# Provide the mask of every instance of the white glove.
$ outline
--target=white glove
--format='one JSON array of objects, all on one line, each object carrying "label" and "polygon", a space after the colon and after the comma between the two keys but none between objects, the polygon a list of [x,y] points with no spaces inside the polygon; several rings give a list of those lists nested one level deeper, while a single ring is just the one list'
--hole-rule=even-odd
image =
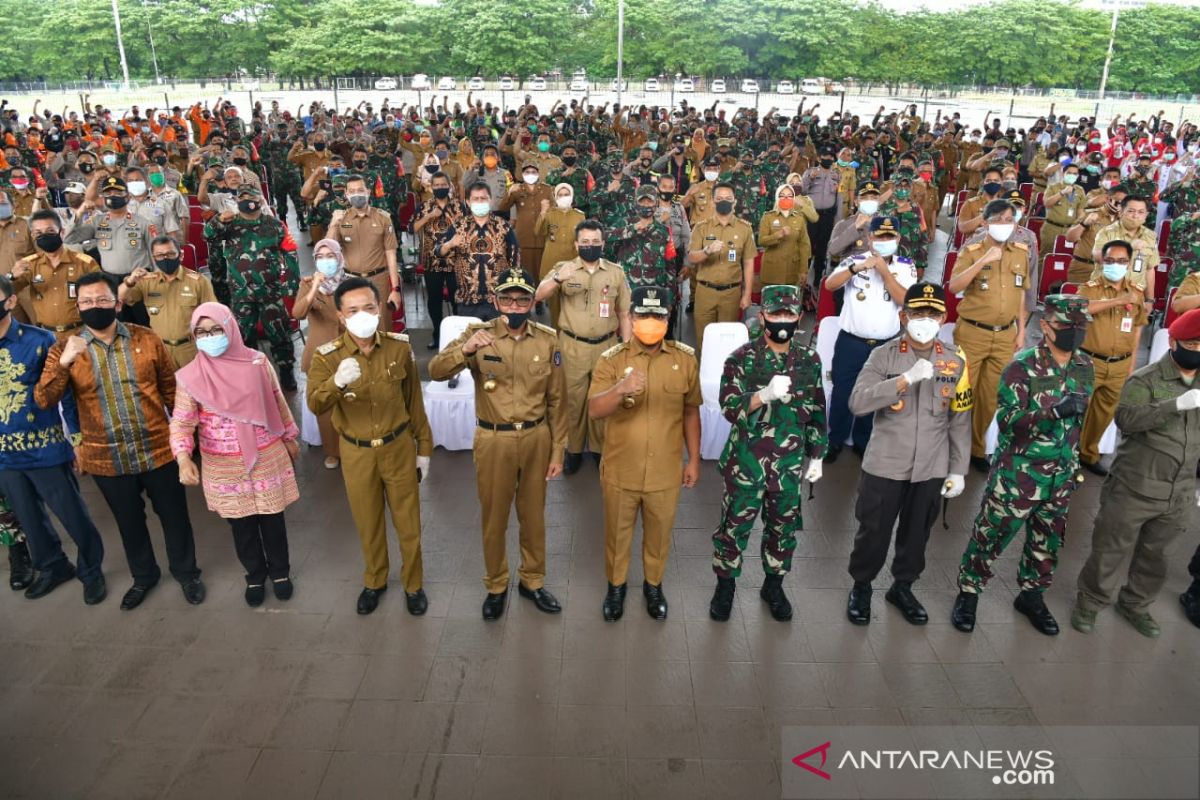
[{"label": "white glove", "polygon": [[791,381],[790,377],[782,375],[777,375],[772,377],[768,384],[757,392],[757,395],[764,405],[769,404],[774,401],[782,399],[790,393]]},{"label": "white glove", "polygon": [[418,481],[421,482],[429,476],[431,458],[427,456],[422,456],[418,455],[416,458],[416,468],[418,472]]},{"label": "white glove", "polygon": [[1200,389],[1193,388],[1180,395],[1176,400],[1175,404],[1178,411],[1183,412],[1200,408]]},{"label": "white glove", "polygon": [[963,493],[965,486],[965,480],[963,475],[953,474],[949,474],[946,479],[943,487],[941,491],[941,496],[948,499],[957,497]]},{"label": "white glove", "polygon": [[803,478],[810,483],[814,483],[820,480],[822,476],[823,467],[821,459],[811,459],[809,465],[806,470]]},{"label": "white glove", "polygon": [[934,371],[933,364],[929,361],[919,357],[918,360],[905,372],[902,375],[910,386],[932,377]]},{"label": "white glove", "polygon": [[339,364],[334,376],[334,383],[340,389],[345,389],[348,385],[357,381],[361,376],[361,368],[357,361],[353,358],[345,358]]}]

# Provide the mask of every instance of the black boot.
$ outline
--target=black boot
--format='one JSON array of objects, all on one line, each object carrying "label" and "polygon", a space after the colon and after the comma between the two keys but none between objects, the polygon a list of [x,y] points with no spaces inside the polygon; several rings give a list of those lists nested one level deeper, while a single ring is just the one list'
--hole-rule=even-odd
[{"label": "black boot", "polygon": [[736,588],[735,579],[718,577],[715,591],[711,601],[709,611],[711,620],[723,622],[728,621],[730,617]]},{"label": "black boot", "polygon": [[10,588],[15,591],[23,590],[32,584],[34,577],[34,572],[26,541],[15,541],[9,548]]},{"label": "black boot", "polygon": [[279,368],[279,379],[282,390],[286,392],[295,392],[298,388],[293,368],[290,366]]},{"label": "black boot", "polygon": [[896,580],[885,596],[886,600],[898,608],[909,623],[915,625],[925,625],[928,621],[928,616],[925,609],[912,593],[910,581],[902,581]]},{"label": "black boot", "polygon": [[1014,608],[1027,617],[1036,630],[1046,635],[1053,636],[1059,634],[1060,630],[1057,622],[1045,604],[1042,592],[1034,591],[1021,591],[1014,601]]},{"label": "black boot", "polygon": [[1197,627],[1200,628],[1200,578],[1193,581],[1188,590],[1180,595],[1179,599],[1188,620]]},{"label": "black boot", "polygon": [[871,583],[855,581],[848,597],[847,616],[850,622],[856,625],[866,625],[870,623],[872,590]]},{"label": "black boot", "polygon": [[617,587],[610,583],[602,607],[604,619],[607,621],[617,621],[622,617],[627,589],[627,584],[623,583]]},{"label": "black boot", "polygon": [[767,603],[772,616],[776,621],[790,621],[793,615],[793,609],[787,597],[782,588],[783,575],[766,575],[760,593],[761,599]]},{"label": "black boot", "polygon": [[965,632],[973,632],[976,622],[976,612],[979,594],[970,592],[960,591],[955,601],[951,614],[951,622],[956,629]]}]

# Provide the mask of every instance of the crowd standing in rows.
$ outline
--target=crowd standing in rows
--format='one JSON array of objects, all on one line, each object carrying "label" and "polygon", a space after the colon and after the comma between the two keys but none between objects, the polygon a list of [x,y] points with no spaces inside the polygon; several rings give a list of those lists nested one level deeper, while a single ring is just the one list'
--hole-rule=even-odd
[{"label": "crowd standing in rows", "polygon": [[[1086,469],[1106,480],[1071,624],[1086,633],[1110,603],[1145,636],[1160,632],[1148,610],[1171,570],[1164,553],[1196,520],[1195,480],[1200,447],[1200,190],[1195,186],[1200,131],[1162,119],[1099,121],[1049,113],[1023,129],[968,125],[958,113],[922,120],[915,105],[866,117],[800,105],[795,112],[558,104],[505,109],[467,98],[465,103],[337,110],[256,105],[245,117],[230,102],[117,113],[99,106],[22,116],[5,108],[0,215],[0,532],[10,551],[11,585],[33,599],[78,576],[89,605],[105,599],[102,539],[80,494],[78,474],[91,474],[116,521],[133,581],[121,608],[136,608],[161,578],[143,511],[147,496],[164,529],[169,569],[190,604],[205,600],[183,486],[201,484],[209,510],[229,520],[250,606],[293,596],[284,509],[299,497],[294,467],[300,452],[287,394],[297,390],[292,329],[306,319],[306,405],[318,418],[327,469],[341,469],[365,564],[358,613],[374,612],[390,578],[385,509],[398,534],[407,611],[425,613],[418,483],[430,479],[433,444],[413,348],[404,332],[402,240],[413,237],[433,324],[431,380],[475,379],[474,449],[485,567],[484,619],[502,617],[511,583],[504,536],[513,504],[519,523],[518,593],[549,614],[562,606],[544,586],[546,481],[577,473],[589,452],[599,463],[605,520],[606,620],[623,616],[634,528],[643,523],[643,595],[652,618],[668,617],[663,578],[680,491],[699,480],[701,428],[698,353],[677,339],[688,314],[700,347],[710,324],[746,321],[753,335],[725,361],[718,403],[732,430],[718,462],[725,494],[714,536],[712,619],[729,619],[751,527],[762,516],[763,600],[776,620],[793,616],[783,585],[801,528],[801,491],[848,447],[862,459],[846,616],[855,624],[870,623],[872,586],[895,542],[887,600],[913,625],[929,620],[914,592],[939,502],[962,494],[970,467],[988,474],[983,502],[961,560],[952,624],[969,632],[996,559],[1019,532],[1025,534],[1014,607],[1046,635],[1059,630],[1042,597],[1051,584],[1070,498]],[[837,340],[828,365],[797,336],[802,315],[828,299],[836,310]],[[1170,288],[1169,354],[1137,371],[1136,355],[1167,281]],[[925,280],[941,215],[954,217],[953,265],[938,282]],[[1070,245],[1069,285],[1043,290],[1044,260]],[[437,339],[446,308],[479,320],[452,342]],[[1200,627],[1200,547],[1181,604]],[[1122,439],[1110,467],[1100,464],[1099,440],[1115,417]],[[78,546],[74,565],[64,553],[47,507]],[[312,246],[316,272],[301,279],[296,251]],[[1159,232],[1168,221],[1171,270],[1160,269]],[[1000,436],[989,458],[985,439],[994,420]],[[941,331],[957,301],[952,339]]]}]

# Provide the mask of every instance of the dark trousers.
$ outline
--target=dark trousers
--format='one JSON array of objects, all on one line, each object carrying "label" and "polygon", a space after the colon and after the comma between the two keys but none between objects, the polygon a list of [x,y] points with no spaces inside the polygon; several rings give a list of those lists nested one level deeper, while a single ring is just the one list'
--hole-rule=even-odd
[{"label": "dark trousers", "polygon": [[228,519],[232,530],[237,556],[246,571],[246,581],[248,585],[263,585],[268,577],[274,580],[289,578],[290,568],[286,525],[283,512],[273,514],[258,514],[240,518]]},{"label": "dark trousers", "polygon": [[102,538],[90,516],[80,493],[78,480],[68,463],[51,467],[20,470],[0,470],[0,492],[8,499],[24,532],[34,566],[40,572],[62,573],[69,568],[70,563],[62,548],[61,540],[47,514],[48,506],[77,545],[76,569],[79,579],[86,584],[101,576],[101,567],[104,551]]},{"label": "dark trousers", "polygon": [[837,209],[836,205],[826,209],[818,209],[818,221],[808,223],[808,231],[812,249],[812,266],[810,270],[814,288],[818,289],[825,273],[828,245],[836,220]]},{"label": "dark trousers", "polygon": [[143,586],[156,585],[162,574],[156,560],[146,518],[143,491],[149,499],[162,527],[166,546],[169,569],[173,577],[182,583],[199,577],[200,571],[196,563],[193,533],[189,518],[185,489],[180,483],[177,463],[173,461],[144,473],[116,476],[93,476],[116,521],[134,584]]},{"label": "dark trousers", "polygon": [[424,278],[427,297],[428,314],[433,327],[433,339],[435,343],[439,342],[440,330],[440,325],[443,318],[444,300],[444,292],[448,293],[449,301],[453,313],[457,313],[456,307],[454,300],[456,288],[456,277],[454,272],[443,272],[425,271]]},{"label": "dark trousers", "polygon": [[912,582],[919,578],[925,566],[925,551],[931,527],[936,520],[941,489],[945,479],[932,479],[920,482],[887,479],[863,472],[861,477],[855,511],[859,525],[849,562],[849,573],[856,582],[871,582],[883,568],[895,528],[895,552],[890,572],[895,580]]},{"label": "dark trousers", "polygon": [[871,345],[842,331],[836,340],[832,362],[832,388],[829,407],[830,433],[829,440],[831,446],[843,447],[849,437],[856,447],[866,449],[873,427],[873,415],[856,417],[849,410],[849,399],[860,371],[876,345]]},{"label": "dark trousers", "polygon": [[1200,587],[1200,546],[1198,546],[1190,561],[1188,569],[1190,575],[1195,585]]}]

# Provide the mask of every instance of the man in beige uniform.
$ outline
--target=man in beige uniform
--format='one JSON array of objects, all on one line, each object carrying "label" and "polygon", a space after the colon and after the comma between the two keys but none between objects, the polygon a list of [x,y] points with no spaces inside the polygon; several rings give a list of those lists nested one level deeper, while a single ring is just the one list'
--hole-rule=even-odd
[{"label": "man in beige uniform", "polygon": [[735,192],[729,183],[719,183],[713,191],[715,216],[693,227],[687,262],[697,279],[694,315],[697,349],[702,349],[704,331],[709,323],[740,321],[742,311],[751,304],[754,268],[757,251],[752,227],[744,220],[734,216]]},{"label": "man in beige uniform", "polygon": [[1077,184],[1080,174],[1080,167],[1073,163],[1065,166],[1063,170],[1063,180],[1045,192],[1043,201],[1046,209],[1046,217],[1040,236],[1039,256],[1043,258],[1052,251],[1057,236],[1066,234],[1067,230],[1084,217],[1087,199],[1085,189]]},{"label": "man in beige uniform", "polygon": [[82,324],[77,306],[76,283],[85,274],[100,270],[99,266],[91,257],[66,248],[62,243],[60,218],[52,210],[40,210],[31,217],[30,224],[37,248],[36,252],[18,261],[9,274],[15,293],[28,288],[32,312],[32,322],[55,333],[60,340],[76,332]]},{"label": "man in beige uniform", "polygon": [[622,267],[600,257],[604,247],[602,226],[594,220],[585,220],[575,230],[575,244],[579,256],[569,261],[560,262],[538,287],[535,299],[540,302],[556,295],[560,296],[559,329],[559,346],[563,356],[566,387],[566,422],[567,436],[564,472],[569,475],[578,471],[586,447],[599,462],[603,441],[603,423],[587,415],[588,393],[595,364],[603,352],[614,344],[614,337],[619,333],[623,341],[629,341],[631,334],[629,314],[630,290]]},{"label": "man in beige uniform", "polygon": [[515,268],[505,273],[496,287],[496,306],[501,315],[488,322],[474,323],[430,361],[429,370],[432,380],[445,380],[468,368],[475,382],[475,402],[478,424],[473,444],[477,483],[481,507],[486,596],[481,612],[484,620],[498,620],[504,613],[509,583],[506,541],[508,519],[515,500],[519,525],[521,559],[517,592],[546,614],[562,611],[557,599],[545,589],[545,507],[547,482],[561,474],[566,434],[564,360],[553,329],[528,320],[535,290],[531,275]]},{"label": "man in beige uniform", "polygon": [[[714,156],[710,156],[704,161],[702,173],[703,180],[691,184],[681,203],[688,213],[689,222],[693,229],[701,222],[713,218],[715,211],[713,195],[721,170],[721,160]],[[697,290],[696,271],[690,264],[684,263],[689,274],[688,279],[690,288],[689,303],[686,310],[690,313],[694,310],[694,303]]]},{"label": "man in beige uniform", "polygon": [[[7,275],[11,273],[18,260],[35,252],[34,244],[29,222],[25,218],[17,216],[8,193],[0,189],[0,274]],[[12,310],[20,321],[29,323],[31,308],[27,292],[18,297],[18,305]]]},{"label": "man in beige uniform", "polygon": [[1084,217],[1066,231],[1066,240],[1075,244],[1074,255],[1069,267],[1068,282],[1083,284],[1090,280],[1096,264],[1092,255],[1096,238],[1100,231],[1118,220],[1120,213],[1120,204],[1126,196],[1126,189],[1122,184],[1107,190],[1106,200],[1099,206],[1088,210]]},{"label": "man in beige uniform", "polygon": [[193,271],[181,268],[179,245],[171,236],[161,235],[151,242],[154,271],[138,268],[123,280],[119,287],[118,296],[123,304],[145,302],[151,328],[159,335],[171,356],[176,371],[191,362],[196,356],[196,346],[190,334],[192,312],[202,303],[217,301],[209,278]]},{"label": "man in beige uniform", "polygon": [[1143,225],[1149,212],[1149,199],[1135,195],[1128,195],[1121,203],[1120,219],[1097,232],[1091,256],[1096,263],[1092,273],[1093,281],[1103,275],[1099,262],[1104,245],[1113,240],[1122,240],[1130,243],[1134,251],[1128,278],[1132,284],[1142,290],[1147,303],[1153,302],[1155,279],[1167,280],[1166,274],[1158,278],[1155,274],[1160,262],[1154,230]]},{"label": "man in beige uniform", "polygon": [[[396,254],[398,243],[390,215],[386,211],[369,206],[369,189],[361,176],[351,175],[346,182],[346,197],[351,206],[348,210],[334,210],[328,229],[329,237],[339,242],[346,264],[346,270],[349,274],[371,280],[383,298],[395,308],[403,306]],[[385,317],[385,331],[389,327]]]},{"label": "man in beige uniform", "polygon": [[958,306],[959,319],[954,332],[955,342],[967,356],[974,401],[972,424],[972,465],[984,473],[990,468],[985,456],[985,436],[996,410],[1000,375],[1015,353],[1024,346],[1026,316],[1025,295],[1028,284],[1029,246],[1012,240],[1014,207],[1005,200],[994,200],[985,207],[983,214],[989,233],[984,240],[964,247],[957,260],[948,287],[948,291],[964,295]]},{"label": "man in beige uniform", "polygon": [[522,183],[513,185],[494,207],[496,211],[507,217],[511,209],[515,207],[511,222],[520,250],[520,264],[535,271],[541,262],[545,238],[537,234],[536,224],[543,202],[554,204],[553,189],[540,180],[537,163],[527,163],[522,166]]}]

